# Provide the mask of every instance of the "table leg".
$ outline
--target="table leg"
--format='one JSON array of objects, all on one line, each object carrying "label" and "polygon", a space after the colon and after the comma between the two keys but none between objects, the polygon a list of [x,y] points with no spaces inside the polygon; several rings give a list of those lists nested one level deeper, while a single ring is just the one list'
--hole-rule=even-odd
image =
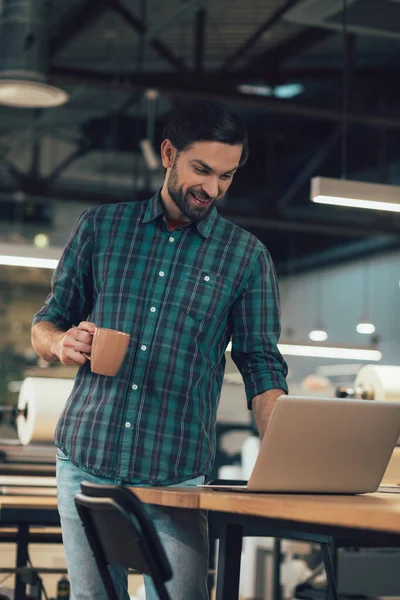
[{"label": "table leg", "polygon": [[[16,539],[17,545],[16,568],[27,566],[28,556],[28,546],[29,528],[29,524],[19,524],[18,526],[17,541]],[[14,600],[25,600],[26,596],[26,584],[23,580],[21,574],[17,573],[15,579],[15,585]]]},{"label": "table leg", "polygon": [[217,577],[216,600],[233,600],[238,599],[239,595],[240,566],[241,558],[243,529],[241,525],[227,524],[224,528],[219,543],[218,566]]},{"label": "table leg", "polygon": [[332,563],[331,555],[330,550],[329,543],[321,543],[321,547],[323,559],[324,564],[327,577],[328,591],[332,600],[339,600],[339,597],[336,582],[336,577],[334,567]]},{"label": "table leg", "polygon": [[[214,573],[216,565],[216,540],[210,536],[209,541],[209,561],[208,565],[209,571],[208,575],[207,584],[209,595],[211,598],[211,593],[214,587],[215,583],[215,578]],[[212,571],[212,574],[209,572]]]},{"label": "table leg", "polygon": [[273,573],[273,600],[280,600],[281,596],[281,579],[280,575],[281,559],[281,538],[274,538],[274,545],[273,566],[274,564]]}]

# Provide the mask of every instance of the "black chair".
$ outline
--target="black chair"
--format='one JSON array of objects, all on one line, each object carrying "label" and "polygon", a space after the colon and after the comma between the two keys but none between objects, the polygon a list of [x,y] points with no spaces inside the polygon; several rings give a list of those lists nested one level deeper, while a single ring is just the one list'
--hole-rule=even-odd
[{"label": "black chair", "polygon": [[93,484],[88,482],[82,482],[81,487],[82,493],[75,495],[75,504],[83,525],[107,593],[110,600],[120,600],[117,593],[107,565],[119,565],[137,572],[151,576],[159,596],[160,600],[171,600],[164,583],[172,578],[172,572],[171,567],[157,533],[140,500],[128,489],[122,486]]}]

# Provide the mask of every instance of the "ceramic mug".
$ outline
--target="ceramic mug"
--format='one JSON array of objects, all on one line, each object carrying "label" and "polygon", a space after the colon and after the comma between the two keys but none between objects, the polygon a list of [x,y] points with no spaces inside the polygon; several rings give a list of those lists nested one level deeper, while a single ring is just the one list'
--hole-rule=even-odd
[{"label": "ceramic mug", "polygon": [[91,355],[84,353],[85,357],[91,362],[91,371],[94,373],[107,376],[114,376],[118,373],[126,354],[129,342],[130,335],[120,331],[101,327],[96,327],[93,337],[91,349]]}]

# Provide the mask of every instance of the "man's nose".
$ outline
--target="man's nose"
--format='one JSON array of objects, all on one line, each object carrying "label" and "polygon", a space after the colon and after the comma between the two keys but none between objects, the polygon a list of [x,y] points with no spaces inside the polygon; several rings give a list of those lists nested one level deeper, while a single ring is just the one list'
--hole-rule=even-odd
[{"label": "man's nose", "polygon": [[214,198],[218,196],[218,178],[216,177],[210,177],[202,186],[203,191],[211,198]]}]

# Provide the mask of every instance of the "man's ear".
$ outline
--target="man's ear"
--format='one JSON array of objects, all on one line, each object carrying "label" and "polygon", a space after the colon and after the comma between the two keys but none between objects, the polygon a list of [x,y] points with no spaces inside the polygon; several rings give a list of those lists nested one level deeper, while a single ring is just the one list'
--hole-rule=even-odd
[{"label": "man's ear", "polygon": [[172,168],[175,159],[176,151],[175,147],[174,147],[169,139],[167,139],[162,142],[161,147],[161,154],[162,164],[165,169]]}]

